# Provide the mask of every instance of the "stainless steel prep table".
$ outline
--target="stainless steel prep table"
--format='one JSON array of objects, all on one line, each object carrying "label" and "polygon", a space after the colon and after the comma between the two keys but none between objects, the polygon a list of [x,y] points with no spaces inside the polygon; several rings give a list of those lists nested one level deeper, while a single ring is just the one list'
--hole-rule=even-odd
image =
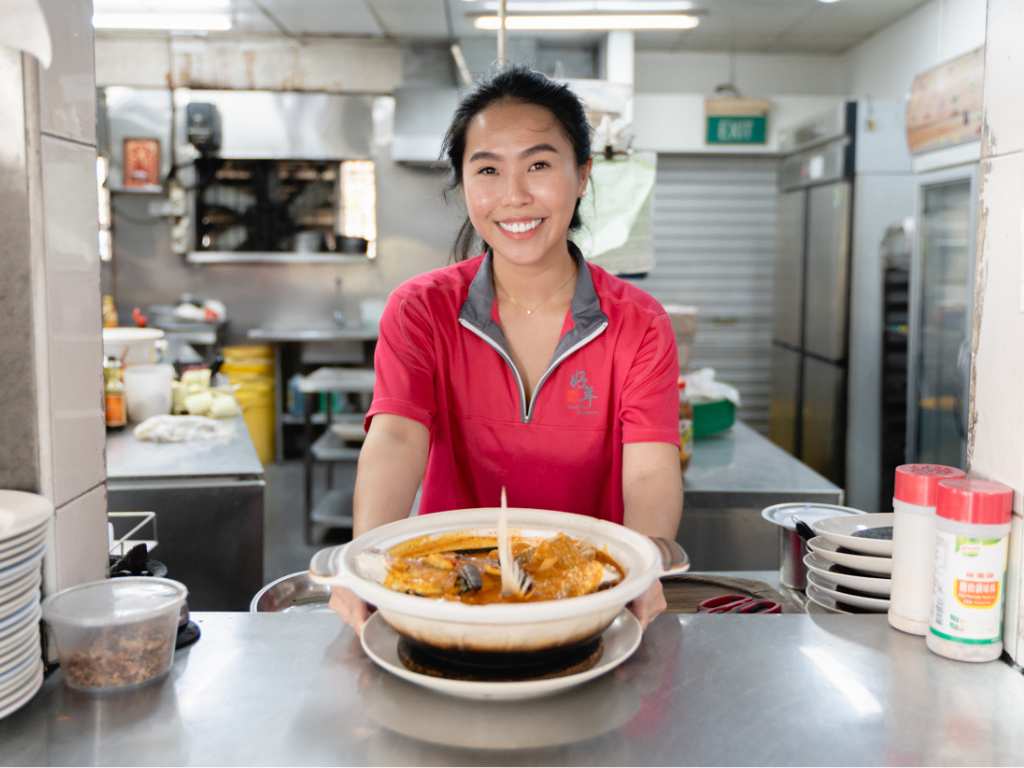
[{"label": "stainless steel prep table", "polygon": [[[179,652],[168,679],[132,692],[96,697],[67,690],[57,670],[30,705],[0,723],[0,765],[124,764],[341,765],[569,764],[574,765],[1019,764],[1024,756],[1024,729],[1019,728],[1019,704],[1024,698],[1024,677],[1002,662],[969,666],[929,654],[921,639],[890,630],[884,616],[794,615],[663,616],[653,623],[636,655],[616,672],[554,698],[508,704],[467,702],[430,693],[377,669],[359,650],[353,634],[332,614],[211,614],[196,615],[204,634],[195,646]],[[482,744],[502,744],[516,749],[485,752]]]},{"label": "stainless steel prep table", "polygon": [[168,576],[181,581],[189,588],[189,604],[193,610],[244,610],[253,594],[263,586],[263,535],[264,489],[263,470],[242,417],[224,421],[226,437],[182,443],[154,443],[135,440],[130,428],[107,436],[108,503],[110,511],[151,511],[156,512],[159,544],[153,556],[168,566]]},{"label": "stainless steel prep table", "polygon": [[761,519],[760,512],[765,506],[792,501],[842,503],[844,491],[742,422],[737,422],[729,431],[695,441],[693,457],[685,474],[684,514],[678,538],[689,554],[695,570],[755,570],[778,568],[777,528]]}]

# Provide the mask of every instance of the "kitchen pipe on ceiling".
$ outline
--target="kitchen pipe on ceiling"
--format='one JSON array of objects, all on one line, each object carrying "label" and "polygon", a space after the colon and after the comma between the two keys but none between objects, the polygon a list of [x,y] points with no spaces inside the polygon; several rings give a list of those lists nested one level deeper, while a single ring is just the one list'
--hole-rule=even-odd
[{"label": "kitchen pipe on ceiling", "polygon": [[497,55],[497,64],[499,68],[504,67],[506,62],[506,37],[507,33],[506,26],[506,22],[507,0],[498,0],[498,18]]}]

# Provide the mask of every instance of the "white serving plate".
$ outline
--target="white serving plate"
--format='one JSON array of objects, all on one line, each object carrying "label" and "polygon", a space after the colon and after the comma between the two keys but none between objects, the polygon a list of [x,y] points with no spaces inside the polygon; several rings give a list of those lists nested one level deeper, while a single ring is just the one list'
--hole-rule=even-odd
[{"label": "white serving plate", "polygon": [[19,620],[11,623],[0,631],[0,651],[6,650],[19,644],[23,639],[33,628],[38,629],[42,616],[41,607],[37,605],[34,609],[30,609],[19,616]]},{"label": "white serving plate", "polygon": [[34,494],[18,491],[0,490],[0,543],[13,539],[34,530],[48,520],[53,514],[53,506],[48,500]]},{"label": "white serving plate", "polygon": [[817,573],[839,585],[887,598],[891,595],[891,582],[889,578],[856,575],[841,573],[830,570],[835,564],[818,557],[813,553],[809,553],[803,560],[804,565],[812,572]]},{"label": "white serving plate", "polygon": [[837,605],[836,601],[826,593],[821,590],[812,583],[808,583],[805,592],[812,605],[816,606],[824,612],[853,615],[857,615]]},{"label": "white serving plate", "polygon": [[25,542],[23,545],[0,554],[0,569],[4,570],[22,562],[44,547],[46,542],[46,533],[45,530],[42,534]]},{"label": "white serving plate", "polygon": [[34,675],[35,671],[42,666],[41,652],[34,660],[29,660],[25,662],[12,674],[8,674],[0,684],[0,704],[6,699],[17,695],[27,686]]},{"label": "white serving plate", "polygon": [[467,699],[491,701],[514,701],[548,696],[582,684],[608,672],[626,661],[636,650],[642,639],[642,631],[638,620],[627,610],[623,610],[602,635],[604,646],[601,660],[592,668],[575,674],[538,680],[491,682],[456,680],[418,673],[406,668],[399,658],[397,651],[399,636],[378,613],[373,614],[363,627],[361,639],[363,647],[369,657],[382,668],[403,679],[446,695]]},{"label": "white serving plate", "polygon": [[835,600],[853,606],[869,609],[876,612],[886,612],[889,607],[889,599],[868,597],[841,592],[836,589],[837,583],[813,571],[807,574],[807,580],[819,590]]},{"label": "white serving plate", "polygon": [[24,626],[19,627],[17,631],[0,641],[0,672],[14,664],[9,659],[16,657],[24,645],[33,639],[38,643],[40,639],[40,628],[38,618],[35,622],[27,621]]},{"label": "white serving plate", "polygon": [[312,580],[325,584],[346,587],[377,609],[385,621],[401,634],[432,646],[450,650],[493,652],[525,652],[571,645],[603,633],[632,599],[644,593],[662,573],[662,557],[656,545],[646,536],[619,525],[587,516],[536,509],[508,508],[509,526],[515,536],[550,536],[561,532],[606,550],[625,569],[626,577],[614,587],[587,595],[559,600],[504,604],[474,605],[398,593],[359,573],[357,565],[360,552],[385,551],[403,541],[423,535],[468,530],[494,536],[499,508],[481,508],[436,513],[408,518],[370,530],[345,546],[326,549],[313,556],[310,568]]},{"label": "white serving plate", "polygon": [[15,595],[19,595],[23,593],[34,585],[37,589],[41,586],[42,574],[41,569],[35,571],[31,571],[18,578],[12,580],[6,584],[0,586],[0,605],[4,604]]},{"label": "white serving plate", "polygon": [[16,536],[0,541],[0,559],[7,559],[11,553],[21,551],[32,548],[45,539],[48,523],[45,521],[30,530]]},{"label": "white serving plate", "polygon": [[892,539],[872,539],[853,535],[856,533],[873,528],[893,526],[894,513],[871,513],[854,517],[848,516],[834,517],[818,520],[809,524],[814,532],[838,545],[857,552],[891,557],[893,550]]},{"label": "white serving plate", "polygon": [[0,564],[0,584],[8,585],[15,580],[19,580],[27,574],[41,569],[42,561],[46,546],[44,542],[34,550],[21,556],[19,560]]},{"label": "white serving plate", "polygon": [[863,515],[864,511],[854,508],[823,503],[803,502],[788,502],[770,506],[763,509],[761,515],[764,520],[789,530],[796,530],[795,518],[809,525],[814,521],[837,516]]},{"label": "white serving plate", "polygon": [[34,660],[42,658],[42,650],[39,635],[30,637],[20,646],[14,649],[9,653],[7,658],[0,659],[0,688],[21,671]]},{"label": "white serving plate", "polygon": [[3,599],[0,603],[0,621],[19,611],[27,604],[34,601],[37,602],[41,600],[40,590],[41,580],[41,574],[39,574],[39,578],[33,581],[27,582],[22,590],[13,593]]},{"label": "white serving plate", "polygon": [[32,672],[18,688],[9,694],[0,697],[0,720],[12,714],[30,701],[41,687],[44,679],[43,666],[41,660],[36,666],[31,668]]},{"label": "white serving plate", "polygon": [[807,548],[821,558],[830,562],[863,572],[888,576],[892,574],[893,562],[891,557],[847,553],[838,551],[840,547],[823,536],[816,536],[807,541]]}]

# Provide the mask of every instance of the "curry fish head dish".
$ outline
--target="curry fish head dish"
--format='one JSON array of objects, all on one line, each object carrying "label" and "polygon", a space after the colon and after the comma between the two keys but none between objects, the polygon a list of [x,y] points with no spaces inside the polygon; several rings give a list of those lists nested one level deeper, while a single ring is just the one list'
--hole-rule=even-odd
[{"label": "curry fish head dish", "polygon": [[399,634],[424,645],[448,651],[515,653],[550,650],[580,644],[599,636],[631,600],[644,592],[661,573],[661,557],[649,538],[616,524],[584,516],[544,510],[509,508],[513,555],[532,580],[532,587],[525,596],[502,595],[496,544],[497,507],[436,513],[402,520],[368,532],[347,545],[318,553],[310,568],[316,580],[345,586],[374,606]]}]

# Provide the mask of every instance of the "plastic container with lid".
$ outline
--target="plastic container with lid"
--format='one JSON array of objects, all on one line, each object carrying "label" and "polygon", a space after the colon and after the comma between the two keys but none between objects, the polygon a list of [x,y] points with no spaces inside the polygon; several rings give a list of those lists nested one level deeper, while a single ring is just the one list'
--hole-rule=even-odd
[{"label": "plastic container with lid", "polygon": [[169,670],[173,658],[180,611],[187,595],[185,586],[174,580],[151,577],[129,577],[92,582],[72,587],[50,596],[42,602],[43,618],[51,628],[65,680],[70,687],[88,691],[106,691],[135,687],[160,678]]},{"label": "plastic container with lid", "polygon": [[982,662],[998,659],[1002,651],[1002,620],[1006,563],[1012,511],[1012,489],[999,483],[967,478],[941,481],[938,486],[933,599],[929,630],[926,640],[928,650],[955,660]]},{"label": "plastic container with lid", "polygon": [[935,547],[936,508],[938,493],[938,485],[941,480],[962,478],[966,474],[958,468],[931,464],[910,464],[897,467],[895,471],[892,582],[888,620],[890,625],[901,631],[923,636],[927,634],[932,604],[933,586],[933,567]]}]

